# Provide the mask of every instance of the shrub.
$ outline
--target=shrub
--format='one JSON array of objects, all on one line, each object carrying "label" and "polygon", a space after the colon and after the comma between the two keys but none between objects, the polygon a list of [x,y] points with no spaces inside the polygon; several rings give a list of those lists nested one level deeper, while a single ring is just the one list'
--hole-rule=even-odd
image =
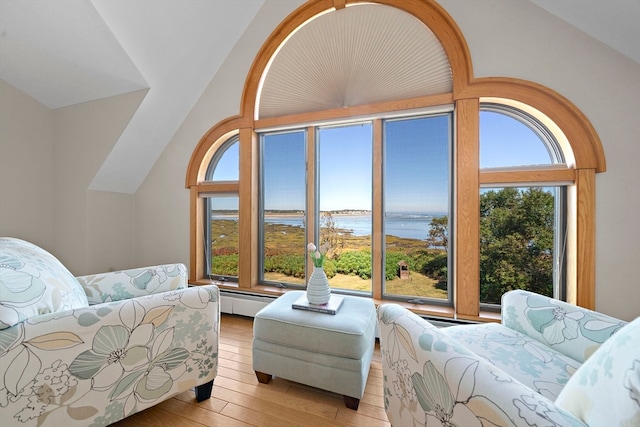
[{"label": "shrub", "polygon": [[304,278],[305,274],[304,270],[305,256],[296,254],[280,254],[276,255],[265,256],[264,267],[264,272],[273,272],[295,277],[298,278]]},{"label": "shrub", "polygon": [[428,254],[425,257],[420,269],[422,273],[435,279],[446,282],[447,278],[448,270],[448,263],[447,254],[443,252],[433,252]]},{"label": "shrub", "polygon": [[360,276],[363,279],[371,279],[371,251],[349,251],[341,254],[337,259],[336,272],[343,274]]},{"label": "shrub", "polygon": [[212,261],[211,270],[214,274],[218,275],[231,276],[238,276],[238,254],[232,254],[230,255],[217,255],[212,257]]},{"label": "shrub", "polygon": [[410,270],[415,270],[412,265],[414,261],[412,257],[405,253],[392,251],[386,252],[385,263],[385,280],[388,281],[398,277],[398,263],[401,261],[405,261],[408,265]]}]

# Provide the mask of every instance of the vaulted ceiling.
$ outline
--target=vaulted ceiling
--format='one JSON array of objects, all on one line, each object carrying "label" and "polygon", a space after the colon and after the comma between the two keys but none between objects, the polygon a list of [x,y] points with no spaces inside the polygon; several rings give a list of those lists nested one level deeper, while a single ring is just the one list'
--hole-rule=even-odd
[{"label": "vaulted ceiling", "polygon": [[139,90],[147,90],[145,97],[91,184],[90,189],[134,194],[186,116],[262,5],[265,0],[163,1],[132,0],[126,1],[90,0],[0,0],[0,78],[53,109],[95,100]]},{"label": "vaulted ceiling", "polygon": [[[169,0],[158,2],[143,0],[115,1],[101,0],[0,0],[0,78],[52,109],[68,106],[140,90],[147,91],[144,99],[91,184],[90,189],[134,194],[178,128],[261,7],[266,0],[215,0],[211,1]],[[640,64],[640,0],[521,0],[530,1]],[[292,12],[302,1],[291,1]]]}]

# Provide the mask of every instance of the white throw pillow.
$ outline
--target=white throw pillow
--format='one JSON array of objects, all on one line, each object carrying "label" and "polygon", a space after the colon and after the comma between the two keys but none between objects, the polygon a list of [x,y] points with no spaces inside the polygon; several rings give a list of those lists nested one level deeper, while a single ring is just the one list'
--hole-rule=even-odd
[{"label": "white throw pillow", "polygon": [[572,376],[556,399],[556,405],[572,414],[589,426],[640,426],[640,317],[622,328],[606,341],[601,346]]},{"label": "white throw pillow", "polygon": [[43,249],[31,243],[15,238],[1,237],[0,242],[0,329],[5,329],[34,316],[88,306],[87,297],[81,286],[74,276],[62,265],[58,259]]}]

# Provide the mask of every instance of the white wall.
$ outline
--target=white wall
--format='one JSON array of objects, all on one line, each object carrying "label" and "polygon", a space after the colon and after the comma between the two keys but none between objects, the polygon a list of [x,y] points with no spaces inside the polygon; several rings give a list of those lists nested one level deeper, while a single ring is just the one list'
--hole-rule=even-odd
[{"label": "white wall", "polygon": [[189,192],[185,187],[186,174],[188,163],[195,147],[206,131],[220,120],[239,114],[240,100],[245,79],[252,62],[263,43],[277,25],[303,1],[298,0],[283,2],[266,1],[256,19],[250,25],[246,33],[242,36],[175,135],[136,194],[135,247],[136,259],[142,264],[154,263],[158,260],[169,260],[182,262],[189,266]]},{"label": "white wall", "polygon": [[[640,65],[600,43],[531,3],[522,1],[486,0],[476,1],[442,0],[442,4],[460,26],[470,48],[476,77],[503,76],[527,79],[552,88],[576,104],[588,117],[601,137],[607,159],[608,171],[597,176],[597,269],[596,309],[630,320],[640,314],[640,259],[640,224],[637,218],[640,207],[640,195],[636,187],[640,180],[640,140]],[[249,29],[232,52],[177,133],[136,196],[136,256],[148,262],[160,257],[188,260],[188,191],[182,187],[189,157],[202,135],[218,121],[239,113],[238,103],[248,68],[262,43],[283,17],[302,2],[266,2]],[[166,197],[178,201],[167,210]]]},{"label": "white wall", "polygon": [[130,195],[87,191],[88,186],[143,97],[145,92],[138,92],[69,107],[51,110],[3,81],[0,81],[0,235],[16,237],[31,241],[53,253],[76,275],[135,266],[133,238],[134,196]]},{"label": "white wall", "polygon": [[54,164],[55,198],[54,202],[55,236],[57,255],[71,272],[78,275],[136,266],[133,248],[134,195],[89,191],[89,185],[145,95],[145,91],[136,92],[54,110]]},{"label": "white wall", "polygon": [[46,107],[0,79],[0,236],[16,237],[33,242],[49,250],[53,249],[54,243],[53,233],[54,227],[53,210],[54,192],[53,173],[54,169],[53,156],[53,113]]}]

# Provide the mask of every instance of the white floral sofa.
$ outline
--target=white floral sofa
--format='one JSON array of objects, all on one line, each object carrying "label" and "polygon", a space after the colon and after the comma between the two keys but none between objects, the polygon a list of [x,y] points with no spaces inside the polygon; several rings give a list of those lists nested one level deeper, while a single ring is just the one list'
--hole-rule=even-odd
[{"label": "white floral sofa", "polygon": [[75,278],[56,258],[38,246],[18,239],[2,237],[0,241],[0,426],[105,426],[194,387],[198,401],[209,398],[218,363],[219,294],[216,286],[187,287],[186,267],[179,263]]},{"label": "white floral sofa", "polygon": [[640,317],[629,323],[553,299],[524,291],[510,291],[502,297],[502,323],[463,325],[439,328],[396,304],[380,305],[378,312],[386,413],[393,427],[414,426],[640,426]]}]

